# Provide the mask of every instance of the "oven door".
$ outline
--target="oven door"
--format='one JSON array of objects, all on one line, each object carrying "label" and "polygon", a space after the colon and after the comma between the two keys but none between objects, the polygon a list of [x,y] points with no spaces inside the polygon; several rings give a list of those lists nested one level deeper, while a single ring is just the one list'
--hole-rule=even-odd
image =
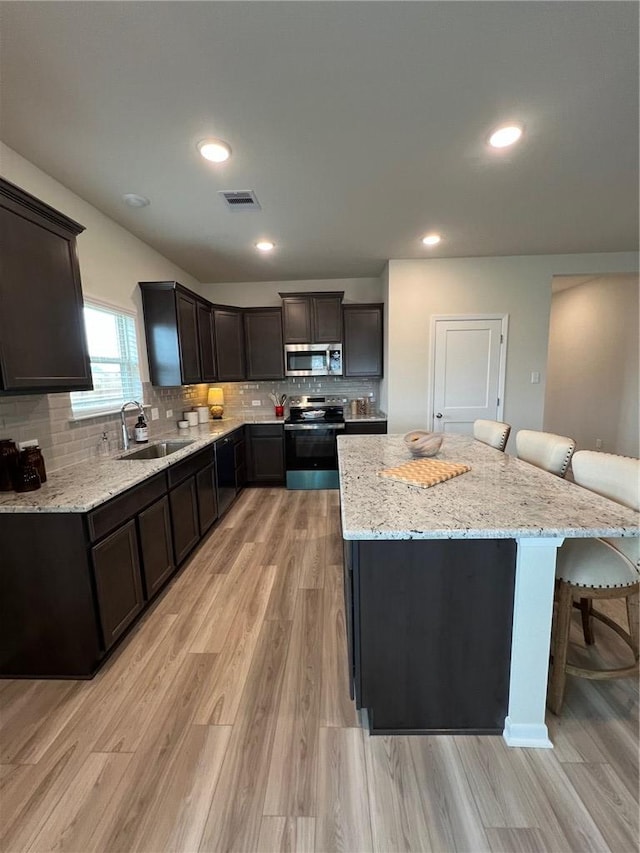
[{"label": "oven door", "polygon": [[313,424],[285,424],[285,452],[287,479],[287,487],[293,489],[338,488],[338,472],[336,436],[344,429],[344,424],[319,425]]}]

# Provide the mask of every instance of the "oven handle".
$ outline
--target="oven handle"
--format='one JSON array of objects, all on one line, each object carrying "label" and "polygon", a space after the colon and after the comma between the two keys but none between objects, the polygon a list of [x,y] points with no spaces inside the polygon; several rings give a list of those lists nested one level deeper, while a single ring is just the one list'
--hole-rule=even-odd
[{"label": "oven handle", "polygon": [[312,424],[285,424],[284,427],[285,431],[308,430],[323,429],[340,430],[346,428],[344,423],[335,424],[325,423],[322,424],[318,423],[314,423]]}]

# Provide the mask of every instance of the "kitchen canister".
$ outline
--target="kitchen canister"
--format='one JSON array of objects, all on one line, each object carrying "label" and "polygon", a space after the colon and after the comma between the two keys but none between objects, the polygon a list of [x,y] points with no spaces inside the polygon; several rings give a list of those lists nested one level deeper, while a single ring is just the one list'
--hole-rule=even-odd
[{"label": "kitchen canister", "polygon": [[27,492],[36,490],[41,487],[41,482],[39,473],[27,454],[22,450],[19,459],[18,466],[16,470],[14,485],[16,492]]},{"label": "kitchen canister", "polygon": [[198,426],[198,411],[184,411],[183,414],[183,419],[189,423],[189,426]]},{"label": "kitchen canister", "polygon": [[0,491],[9,491],[13,490],[18,463],[19,453],[17,446],[11,439],[0,439]]},{"label": "kitchen canister", "polygon": [[201,424],[208,423],[210,416],[210,411],[208,406],[197,406],[196,410],[198,417],[198,423]]}]

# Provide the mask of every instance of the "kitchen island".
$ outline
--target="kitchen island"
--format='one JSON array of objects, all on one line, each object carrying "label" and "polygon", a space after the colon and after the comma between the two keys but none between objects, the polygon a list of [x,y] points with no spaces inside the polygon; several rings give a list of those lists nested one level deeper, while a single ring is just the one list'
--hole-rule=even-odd
[{"label": "kitchen island", "polygon": [[400,434],[384,436],[345,436],[338,439],[342,531],[345,549],[345,585],[352,694],[358,707],[366,709],[371,732],[434,732],[501,733],[511,746],[550,747],[545,712],[556,553],[565,537],[638,536],[639,514],[466,436],[446,435],[437,459],[470,465],[471,471],[427,489],[380,478],[377,473],[411,458]]}]

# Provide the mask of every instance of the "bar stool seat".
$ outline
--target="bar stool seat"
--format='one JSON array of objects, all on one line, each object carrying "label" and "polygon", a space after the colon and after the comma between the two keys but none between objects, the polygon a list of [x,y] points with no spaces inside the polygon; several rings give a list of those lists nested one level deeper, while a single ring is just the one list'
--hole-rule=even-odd
[{"label": "bar stool seat", "polygon": [[[604,679],[636,676],[639,670],[638,599],[640,588],[640,539],[631,537],[599,539],[566,539],[558,552],[556,570],[556,611],[554,619],[552,646],[552,664],[547,701],[551,712],[559,714],[563,704],[567,674],[592,679]],[[574,455],[573,472],[577,484],[634,509],[639,509],[640,463],[637,459],[589,451],[580,451]],[[597,619],[610,628],[628,645],[633,654],[633,662],[613,669],[598,669],[576,666],[568,662],[569,635],[573,606],[580,608],[585,644],[593,645],[592,619]],[[628,629],[593,607],[595,599],[625,599]]]}]

